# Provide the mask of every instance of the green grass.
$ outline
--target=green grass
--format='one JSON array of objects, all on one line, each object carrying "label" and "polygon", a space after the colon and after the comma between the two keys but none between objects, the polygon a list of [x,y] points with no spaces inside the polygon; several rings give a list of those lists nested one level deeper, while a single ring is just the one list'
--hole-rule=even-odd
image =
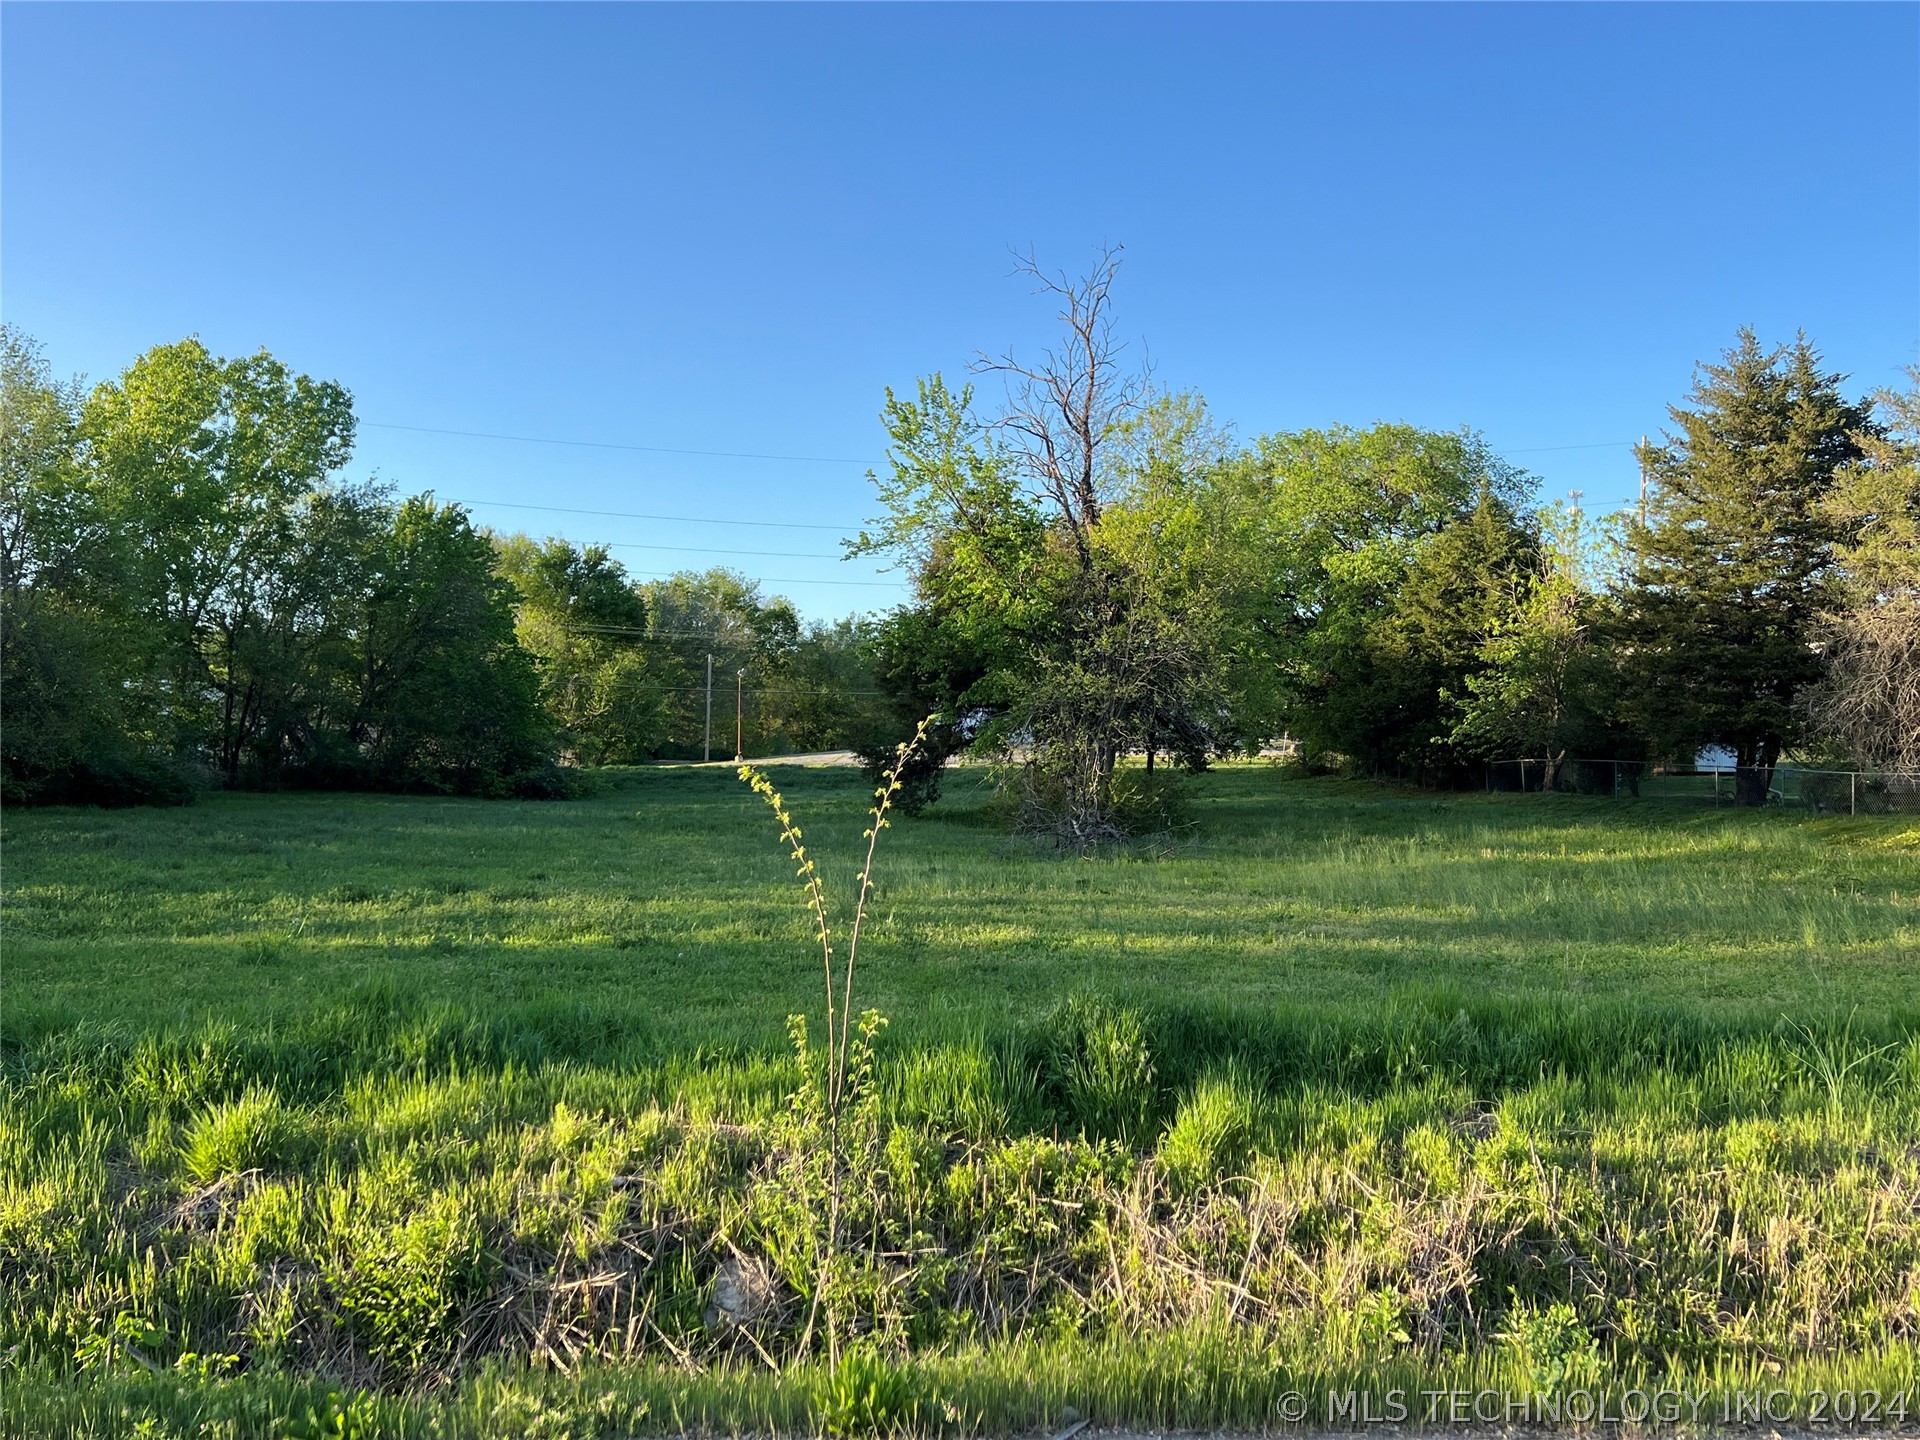
[{"label": "green grass", "polygon": [[[622,1434],[634,1429],[999,1428],[1052,1422],[1066,1403],[1105,1421],[1262,1424],[1285,1389],[1469,1379],[1526,1388],[1666,1382],[1913,1388],[1920,1321],[1920,832],[1909,818],[1834,819],[1542,796],[1431,796],[1238,766],[1193,784],[1193,831],[1128,853],[1069,860],[1004,837],[967,772],[938,810],[889,831],[860,987],[890,1018],[847,1211],[858,1252],[837,1280],[866,1337],[841,1373],[796,1350],[817,1197],[784,1017],[816,1008],[817,962],[795,884],[756,799],[720,770],[619,772],[581,802],[539,804],[350,796],[215,796],[182,811],[9,813],[0,1149],[0,1424],[10,1434]],[[851,773],[794,771],[778,777],[831,881],[851,878],[867,791]],[[740,1325],[715,1313],[716,1276],[750,1265],[771,1300]]]},{"label": "green grass", "polygon": [[[1791,1013],[1908,1003],[1920,944],[1920,826],[1911,818],[1815,819],[1548,797],[1433,796],[1332,782],[1287,782],[1251,766],[1200,781],[1196,835],[1162,855],[1069,861],[1005,840],[965,794],[889,834],[865,983],[867,996],[901,1025],[947,1031],[1029,1018],[1075,986],[1153,1001],[1174,994],[1252,1008],[1278,1002],[1367,1007],[1408,988],[1448,987],[1464,996],[1615,1001]],[[574,803],[492,802],[360,796],[220,795],[180,810],[16,812],[8,818],[9,1033],[18,1036],[87,1022],[149,1028],[217,1017],[253,1027],[293,1021],[370,982],[491,1015],[590,1010],[602,1030],[692,1037],[777,1037],[786,1013],[813,1003],[806,924],[758,802],[724,772],[691,769],[628,774],[604,795]],[[853,873],[865,790],[846,772],[797,771],[781,782],[842,884]]]}]

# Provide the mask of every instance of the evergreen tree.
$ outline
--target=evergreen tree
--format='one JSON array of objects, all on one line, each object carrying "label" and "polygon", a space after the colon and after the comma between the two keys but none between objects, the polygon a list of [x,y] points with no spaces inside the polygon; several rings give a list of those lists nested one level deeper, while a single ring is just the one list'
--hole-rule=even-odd
[{"label": "evergreen tree", "polygon": [[1483,649],[1514,609],[1537,563],[1538,542],[1530,523],[1487,485],[1473,506],[1423,542],[1394,590],[1387,616],[1369,630],[1348,682],[1329,693],[1327,718],[1342,726],[1348,753],[1376,772],[1403,775],[1430,783],[1458,780],[1466,756],[1450,734],[1458,707],[1455,699],[1481,666]]},{"label": "evergreen tree", "polygon": [[1655,748],[1678,756],[1706,744],[1724,745],[1737,756],[1739,803],[1763,804],[1781,752],[1799,738],[1802,726],[1794,697],[1822,673],[1815,642],[1820,618],[1833,599],[1835,523],[1822,504],[1839,470],[1860,458],[1859,435],[1874,430],[1869,410],[1840,396],[1841,376],[1820,371],[1820,356],[1803,335],[1791,346],[1769,351],[1746,329],[1719,363],[1700,366],[1688,406],[1670,408],[1679,431],[1639,453],[1651,482],[1646,516],[1629,526],[1623,633],[1637,682],[1631,705],[1637,722]]}]

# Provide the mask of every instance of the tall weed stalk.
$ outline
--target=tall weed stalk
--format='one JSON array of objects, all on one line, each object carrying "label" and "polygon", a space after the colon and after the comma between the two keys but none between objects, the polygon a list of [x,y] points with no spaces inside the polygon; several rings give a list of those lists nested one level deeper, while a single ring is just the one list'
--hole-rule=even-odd
[{"label": "tall weed stalk", "polygon": [[[770,779],[751,765],[740,765],[737,774],[770,806],[781,826],[780,836],[796,865],[822,953],[827,1044],[822,1089],[828,1165],[828,1212],[826,1228],[800,1348],[805,1353],[824,1307],[829,1358],[839,1363],[838,1328],[832,1300],[834,1260],[838,1252],[843,1186],[846,1158],[842,1119],[871,1077],[871,1039],[885,1020],[871,1012],[860,1020],[858,1047],[854,1043],[854,981],[864,918],[871,892],[879,834],[890,825],[889,817],[911,762],[919,755],[937,715],[921,720],[912,737],[897,747],[892,765],[884,771],[862,837],[868,848],[856,882],[853,912],[842,957],[836,955],[836,939],[824,882],[814,858],[808,854],[801,829]],[[803,1085],[811,1083],[811,1068],[804,1041],[804,1017],[794,1016],[789,1021],[803,1065]]]}]

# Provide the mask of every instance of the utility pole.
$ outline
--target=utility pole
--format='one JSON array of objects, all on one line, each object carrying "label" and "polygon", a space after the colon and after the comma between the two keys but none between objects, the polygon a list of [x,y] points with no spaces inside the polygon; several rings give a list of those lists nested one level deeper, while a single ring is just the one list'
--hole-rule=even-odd
[{"label": "utility pole", "polygon": [[706,658],[706,685],[705,698],[706,702],[703,761],[711,761],[711,739],[713,688],[713,655],[709,652]]},{"label": "utility pole", "polygon": [[1644,528],[1646,521],[1648,481],[1644,452],[1647,445],[1647,437],[1643,435],[1635,454],[1639,465],[1639,493],[1638,516],[1639,524]]},{"label": "utility pole", "polygon": [[736,671],[736,746],[735,763],[743,761],[743,691],[745,668]]}]

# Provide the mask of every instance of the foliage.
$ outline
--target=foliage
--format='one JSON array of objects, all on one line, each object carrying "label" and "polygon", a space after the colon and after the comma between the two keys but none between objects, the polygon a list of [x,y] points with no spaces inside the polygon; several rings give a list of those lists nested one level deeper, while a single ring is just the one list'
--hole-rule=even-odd
[{"label": "foliage", "polygon": [[1570,753],[1616,756],[1631,754],[1632,740],[1618,734],[1611,724],[1612,666],[1599,632],[1609,619],[1604,603],[1586,581],[1591,566],[1583,516],[1576,510],[1547,512],[1539,557],[1530,573],[1516,574],[1503,612],[1494,616],[1477,655],[1482,668],[1466,675],[1464,696],[1443,692],[1457,709],[1451,738],[1468,750],[1496,760],[1518,755],[1541,757],[1544,763],[1543,789],[1554,790]]},{"label": "foliage", "polygon": [[535,543],[522,535],[497,541],[500,568],[516,589],[516,638],[535,659],[543,701],[578,763],[593,765],[639,763],[657,752],[667,737],[669,694],[658,657],[648,655],[646,602],[603,546],[576,547],[561,538]]},{"label": "foliage", "polygon": [[822,952],[827,1050],[818,1093],[813,1092],[803,1017],[789,1022],[807,1083],[796,1099],[796,1114],[803,1126],[800,1147],[822,1153],[827,1169],[824,1227],[813,1262],[815,1274],[803,1351],[811,1335],[816,1314],[824,1318],[830,1358],[840,1359],[840,1337],[848,1319],[837,1303],[842,1195],[850,1153],[844,1125],[870,1116],[872,1041],[885,1020],[872,1010],[863,1014],[855,1043],[853,1015],[856,971],[861,934],[873,890],[874,864],[880,833],[889,826],[889,813],[902,785],[903,773],[936,717],[927,717],[897,749],[894,764],[876,790],[863,837],[867,845],[865,862],[857,877],[852,915],[839,964],[826,892],[816,861],[806,853],[802,832],[769,780],[751,766],[742,765],[737,774],[771,807],[805,890],[806,904]]},{"label": "foliage", "polygon": [[1767,351],[1749,329],[1719,362],[1701,365],[1688,406],[1670,408],[1678,430],[1666,443],[1645,448],[1640,457],[1651,478],[1647,516],[1628,525],[1629,568],[1622,587],[1623,644],[1631,648],[1631,702],[1635,720],[1657,750],[1688,754],[1704,743],[1722,744],[1734,752],[1740,770],[1735,791],[1743,804],[1764,803],[1775,763],[1804,734],[1805,712],[1795,700],[1822,672],[1814,642],[1821,617],[1836,601],[1835,521],[1825,503],[1837,473],[1860,458],[1859,435],[1877,430],[1866,408],[1842,399],[1838,376],[1822,372],[1818,353],[1803,335],[1790,347]]},{"label": "foliage", "polygon": [[876,711],[869,666],[870,629],[863,620],[805,624],[787,599],[762,595],[760,584],[735,571],[717,567],[702,573],[684,572],[637,587],[649,613],[649,664],[655,664],[667,688],[666,739],[653,752],[668,759],[705,757],[707,657],[712,657],[713,694],[712,743],[715,755],[732,756],[737,685],[744,741],[756,753],[852,748],[873,735]]},{"label": "foliage", "polygon": [[1442,690],[1458,691],[1517,571],[1526,567],[1533,543],[1524,517],[1530,478],[1499,460],[1478,436],[1382,424],[1363,431],[1345,427],[1263,437],[1231,464],[1232,480],[1260,509],[1250,537],[1257,567],[1244,612],[1251,658],[1235,698],[1250,740],[1288,732],[1310,756],[1333,753],[1366,772],[1411,774],[1453,764],[1444,747],[1449,717]]},{"label": "foliage", "polygon": [[157,347],[90,393],[52,382],[32,345],[11,330],[4,339],[5,491],[0,510],[0,660],[6,688],[5,776],[9,799],[121,802],[185,797],[189,774],[231,785],[362,785],[488,793],[553,789],[550,736],[489,548],[460,511],[420,498],[395,506],[381,487],[342,480],[355,432],[350,397],[342,387],[297,374],[266,352],[233,361],[214,356],[196,339]]},{"label": "foliage", "polygon": [[11,326],[0,328],[0,688],[7,710],[0,792],[6,800],[129,801],[185,798],[186,784],[155,735],[144,733],[138,701],[118,679],[142,672],[157,640],[129,608],[117,580],[129,563],[124,537],[109,523],[87,474],[82,387],[54,380],[37,346]]},{"label": "foliage", "polygon": [[[915,701],[931,701],[954,720],[930,752],[930,763],[963,744],[1021,755],[1022,823],[1079,850],[1122,835],[1113,782],[1118,759],[1126,753],[1171,751],[1190,767],[1203,766],[1219,744],[1223,702],[1223,516],[1200,482],[1225,442],[1195,398],[1151,395],[1144,376],[1123,368],[1108,305],[1119,254],[1108,250],[1083,282],[1047,275],[1029,260],[1022,266],[1061,307],[1062,344],[1033,367],[1004,356],[976,367],[1009,380],[1008,403],[991,418],[975,414],[971,387],[953,391],[939,375],[920,381],[915,396],[886,395],[890,474],[872,478],[885,514],[850,546],[851,553],[883,553],[913,571],[917,600],[883,632],[877,677],[892,694],[897,718]],[[916,806],[937,792],[937,764],[908,790]]]},{"label": "foliage", "polygon": [[550,784],[551,729],[538,704],[538,681],[531,658],[515,641],[511,584],[495,570],[492,543],[472,528],[464,511],[426,496],[407,500],[393,514],[390,532],[381,539],[365,605],[355,670],[359,682],[346,726],[347,738],[382,787],[496,795]]}]

